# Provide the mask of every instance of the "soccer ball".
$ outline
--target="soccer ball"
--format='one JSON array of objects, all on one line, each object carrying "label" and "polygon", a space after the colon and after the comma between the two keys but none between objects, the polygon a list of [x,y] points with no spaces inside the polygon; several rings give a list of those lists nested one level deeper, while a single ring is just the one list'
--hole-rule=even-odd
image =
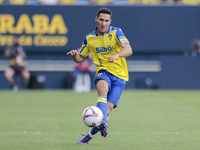
[{"label": "soccer ball", "polygon": [[102,112],[98,107],[94,106],[90,106],[88,107],[83,111],[82,116],[83,121],[86,126],[91,127],[96,127],[100,125],[103,120],[103,114]]}]

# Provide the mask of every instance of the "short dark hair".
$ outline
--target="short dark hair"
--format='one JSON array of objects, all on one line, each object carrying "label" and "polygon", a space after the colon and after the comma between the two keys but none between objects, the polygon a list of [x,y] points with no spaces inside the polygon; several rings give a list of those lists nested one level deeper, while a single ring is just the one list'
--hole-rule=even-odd
[{"label": "short dark hair", "polygon": [[112,15],[112,12],[107,8],[102,8],[100,9],[99,9],[97,13],[97,17],[99,17],[100,13],[107,14],[109,14],[111,19]]}]

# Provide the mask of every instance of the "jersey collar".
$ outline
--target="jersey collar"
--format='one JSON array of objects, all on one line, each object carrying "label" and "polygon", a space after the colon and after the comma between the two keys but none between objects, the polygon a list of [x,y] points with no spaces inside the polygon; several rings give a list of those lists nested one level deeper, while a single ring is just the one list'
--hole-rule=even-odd
[{"label": "jersey collar", "polygon": [[[109,25],[109,27],[107,31],[102,37],[103,37],[107,34],[110,34],[111,32],[111,28],[113,27]],[[97,30],[97,26],[95,30],[95,35],[98,36]]]}]

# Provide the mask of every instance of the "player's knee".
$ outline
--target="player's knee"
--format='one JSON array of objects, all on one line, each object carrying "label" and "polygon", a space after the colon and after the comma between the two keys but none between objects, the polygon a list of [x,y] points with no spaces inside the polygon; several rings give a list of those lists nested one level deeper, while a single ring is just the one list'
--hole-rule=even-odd
[{"label": "player's knee", "polygon": [[27,71],[23,71],[22,76],[24,79],[29,80],[30,78],[30,73]]},{"label": "player's knee", "polygon": [[30,74],[31,73],[27,72],[26,77],[27,80],[31,79],[30,78]]},{"label": "player's knee", "polygon": [[98,81],[98,82],[96,86],[97,90],[99,96],[103,96],[107,97],[107,92],[108,94],[109,88],[107,82],[103,80],[102,80]]},{"label": "player's knee", "polygon": [[7,71],[4,72],[4,77],[7,78],[11,78],[12,76],[12,74]]},{"label": "player's knee", "polygon": [[107,94],[108,90],[106,88],[102,87],[101,87],[97,89],[99,97],[100,96],[107,96]]}]

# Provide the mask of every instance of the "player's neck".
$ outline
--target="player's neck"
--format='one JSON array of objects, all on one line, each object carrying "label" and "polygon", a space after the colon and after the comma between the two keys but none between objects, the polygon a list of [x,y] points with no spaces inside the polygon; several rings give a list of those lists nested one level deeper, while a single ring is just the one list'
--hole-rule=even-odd
[{"label": "player's neck", "polygon": [[99,36],[103,36],[107,33],[105,32],[99,32],[97,29],[97,33]]}]

